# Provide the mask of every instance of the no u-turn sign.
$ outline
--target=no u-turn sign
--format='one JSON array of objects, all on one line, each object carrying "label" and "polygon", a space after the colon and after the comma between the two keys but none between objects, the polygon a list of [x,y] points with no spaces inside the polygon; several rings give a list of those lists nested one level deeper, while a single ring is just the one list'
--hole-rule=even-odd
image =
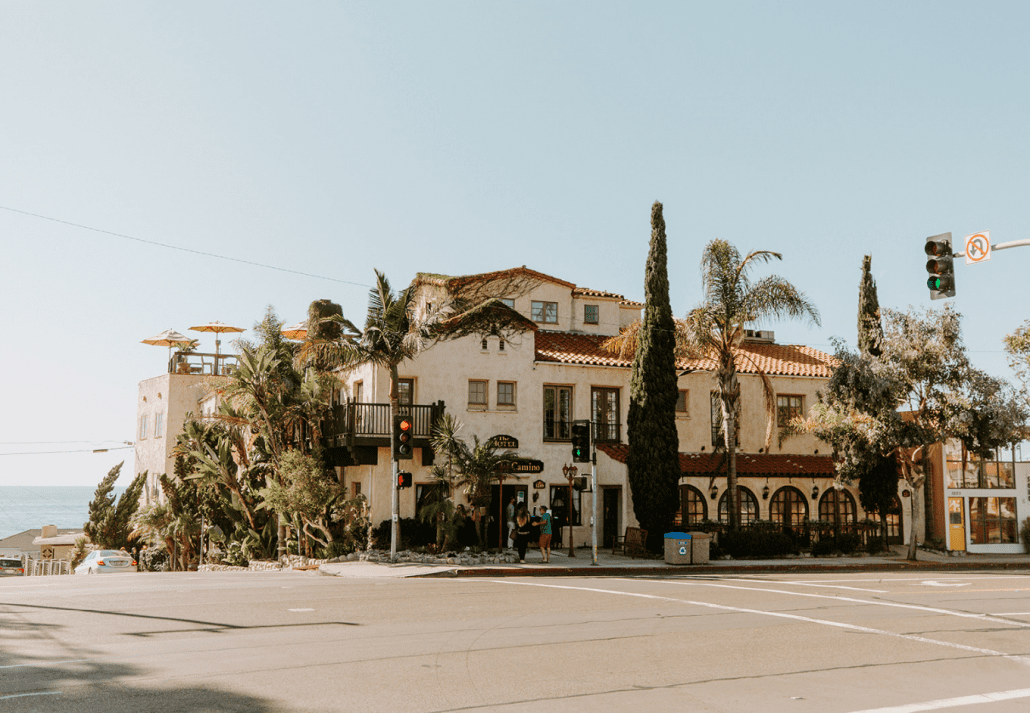
[{"label": "no u-turn sign", "polygon": [[966,236],[965,241],[965,260],[966,264],[972,264],[987,261],[991,257],[990,230]]}]

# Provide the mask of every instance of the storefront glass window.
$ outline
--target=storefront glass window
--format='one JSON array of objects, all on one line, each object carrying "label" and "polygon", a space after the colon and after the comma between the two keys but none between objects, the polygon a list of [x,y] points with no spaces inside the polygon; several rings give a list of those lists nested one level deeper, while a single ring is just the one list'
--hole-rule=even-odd
[{"label": "storefront glass window", "polygon": [[1016,514],[1016,498],[972,497],[968,498],[971,544],[990,544],[1013,543],[1018,542]]}]

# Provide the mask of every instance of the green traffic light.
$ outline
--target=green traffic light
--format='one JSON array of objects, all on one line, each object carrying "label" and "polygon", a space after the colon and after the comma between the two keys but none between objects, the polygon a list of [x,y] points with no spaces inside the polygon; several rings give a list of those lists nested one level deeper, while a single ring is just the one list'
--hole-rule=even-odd
[{"label": "green traffic light", "polygon": [[939,276],[935,275],[930,277],[927,281],[927,285],[929,289],[934,290],[939,290],[941,287],[941,280]]}]

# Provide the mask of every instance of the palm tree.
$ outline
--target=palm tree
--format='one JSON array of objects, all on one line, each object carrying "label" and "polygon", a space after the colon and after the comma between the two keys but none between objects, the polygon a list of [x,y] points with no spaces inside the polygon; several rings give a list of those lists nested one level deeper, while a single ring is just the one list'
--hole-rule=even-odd
[{"label": "palm tree", "polygon": [[[412,359],[434,343],[432,331],[437,321],[432,315],[423,319],[416,318],[413,303],[414,291],[412,286],[395,293],[386,276],[376,269],[376,283],[369,293],[368,308],[364,330],[359,332],[353,323],[338,314],[328,318],[344,327],[340,338],[333,340],[307,340],[302,346],[299,359],[302,363],[334,364],[344,368],[350,368],[365,364],[372,364],[386,369],[390,377],[390,424],[399,412],[399,364],[407,359]],[[391,559],[395,558],[399,537],[397,516],[399,508],[396,484],[397,462],[393,459],[392,498]]]},{"label": "palm tree", "polygon": [[[701,267],[704,301],[676,323],[677,356],[683,359],[708,359],[716,362],[717,391],[721,409],[723,446],[726,450],[730,528],[738,530],[740,523],[740,503],[736,472],[736,451],[740,390],[737,374],[737,360],[750,361],[762,379],[768,416],[766,440],[768,446],[775,420],[775,401],[770,382],[758,364],[739,348],[745,339],[745,329],[765,320],[787,318],[806,318],[816,325],[821,324],[818,311],[805,295],[783,277],[772,275],[751,283],[749,272],[756,264],[783,259],[780,253],[763,250],[752,251],[742,258],[735,246],[724,240],[718,239],[707,243],[702,256]],[[635,351],[638,322],[606,343],[607,349],[624,355]]]},{"label": "palm tree", "polygon": [[[478,518],[477,534],[481,547],[486,548],[485,525],[486,518],[481,516],[484,509],[491,503],[491,487],[497,482],[499,490],[499,506],[503,508],[502,486],[505,479],[522,477],[513,473],[513,466],[519,457],[515,451],[499,449],[491,440],[481,441],[478,435],[473,435],[471,446],[457,435],[462,427],[461,423],[449,415],[444,415],[434,426],[431,442],[435,451],[446,460],[437,473],[448,481],[461,488]],[[499,546],[502,550],[504,528],[500,527]],[[499,523],[504,521],[503,510],[499,514]]]}]

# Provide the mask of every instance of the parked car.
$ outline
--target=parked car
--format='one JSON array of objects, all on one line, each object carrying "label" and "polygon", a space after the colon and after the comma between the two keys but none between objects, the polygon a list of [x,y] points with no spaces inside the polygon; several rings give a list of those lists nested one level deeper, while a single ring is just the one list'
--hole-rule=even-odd
[{"label": "parked car", "polygon": [[131,572],[137,572],[137,562],[127,552],[115,550],[94,550],[86,556],[84,560],[75,569],[75,574],[89,574]]},{"label": "parked car", "polygon": [[0,558],[0,576],[9,575],[24,575],[24,570],[22,560],[18,558]]}]

